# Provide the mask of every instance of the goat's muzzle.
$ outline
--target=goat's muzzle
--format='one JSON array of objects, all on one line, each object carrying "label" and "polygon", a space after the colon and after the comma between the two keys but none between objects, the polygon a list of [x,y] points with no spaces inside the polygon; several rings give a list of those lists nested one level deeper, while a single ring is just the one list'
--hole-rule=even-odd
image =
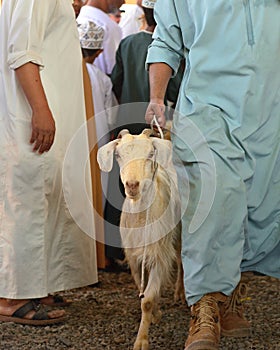
[{"label": "goat's muzzle", "polygon": [[125,184],[125,190],[127,197],[131,198],[132,199],[136,199],[138,198],[140,194],[139,189],[140,182],[136,180],[126,181]]}]

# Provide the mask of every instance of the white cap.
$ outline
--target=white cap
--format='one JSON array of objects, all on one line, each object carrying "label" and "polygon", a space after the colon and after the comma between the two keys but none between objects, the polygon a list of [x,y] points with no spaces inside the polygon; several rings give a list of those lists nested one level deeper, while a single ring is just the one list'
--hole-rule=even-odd
[{"label": "white cap", "polygon": [[77,23],[77,24],[79,36],[81,47],[87,49],[103,49],[104,30],[102,27],[89,20],[83,20],[78,22]]},{"label": "white cap", "polygon": [[154,9],[154,8],[156,1],[157,0],[142,0],[142,7],[153,9]]}]

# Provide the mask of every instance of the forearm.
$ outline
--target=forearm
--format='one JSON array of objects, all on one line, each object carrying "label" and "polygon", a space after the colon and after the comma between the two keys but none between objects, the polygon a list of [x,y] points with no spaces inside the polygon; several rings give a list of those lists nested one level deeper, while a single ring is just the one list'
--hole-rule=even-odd
[{"label": "forearm", "polygon": [[163,63],[154,63],[149,65],[150,98],[150,102],[146,111],[145,117],[146,123],[151,123],[155,116],[161,127],[165,127],[165,116],[164,112],[165,110],[164,99],[167,88],[168,83],[172,74],[172,69],[167,64]]},{"label": "forearm", "polygon": [[39,66],[30,62],[20,67],[15,70],[17,78],[29,103],[31,107],[33,112],[39,111],[43,109],[49,109],[48,104],[46,96],[44,91],[39,72]]},{"label": "forearm", "polygon": [[172,74],[172,70],[170,66],[164,63],[154,63],[149,65],[149,70],[150,92],[150,101],[156,103],[163,103],[167,88],[169,80],[170,80]]},{"label": "forearm", "polygon": [[31,126],[32,130],[30,139],[30,143],[34,144],[33,149],[41,154],[49,150],[53,144],[55,133],[55,122],[50,109],[48,103],[41,80],[39,72],[39,68],[36,64],[28,63],[16,69],[16,76],[31,107],[32,111]]}]

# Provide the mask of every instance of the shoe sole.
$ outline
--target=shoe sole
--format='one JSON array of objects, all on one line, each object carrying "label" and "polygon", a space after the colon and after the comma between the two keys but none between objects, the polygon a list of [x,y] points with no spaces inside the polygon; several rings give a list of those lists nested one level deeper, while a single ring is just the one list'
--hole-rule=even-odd
[{"label": "shoe sole", "polygon": [[213,344],[213,342],[203,341],[197,341],[192,343],[186,347],[185,346],[185,350],[217,350],[219,349],[218,345]]},{"label": "shoe sole", "polygon": [[56,318],[52,318],[43,320],[36,320],[32,319],[20,318],[17,317],[0,315],[0,322],[11,322],[24,325],[39,326],[43,326],[55,324],[60,323],[65,321],[67,317],[65,316],[60,317]]},{"label": "shoe sole", "polygon": [[245,329],[239,329],[227,330],[221,329],[221,335],[225,337],[247,337],[251,336],[251,329],[247,328],[243,328]]}]

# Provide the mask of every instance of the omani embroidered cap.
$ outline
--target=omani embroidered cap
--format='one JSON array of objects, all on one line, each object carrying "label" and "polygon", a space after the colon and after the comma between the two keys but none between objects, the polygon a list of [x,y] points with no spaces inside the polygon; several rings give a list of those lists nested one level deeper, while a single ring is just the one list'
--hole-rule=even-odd
[{"label": "omani embroidered cap", "polygon": [[78,22],[77,25],[81,47],[87,49],[103,49],[104,29],[100,26],[91,21],[86,20],[82,22]]},{"label": "omani embroidered cap", "polygon": [[154,8],[156,1],[157,0],[142,0],[142,6],[146,8],[154,9]]}]

